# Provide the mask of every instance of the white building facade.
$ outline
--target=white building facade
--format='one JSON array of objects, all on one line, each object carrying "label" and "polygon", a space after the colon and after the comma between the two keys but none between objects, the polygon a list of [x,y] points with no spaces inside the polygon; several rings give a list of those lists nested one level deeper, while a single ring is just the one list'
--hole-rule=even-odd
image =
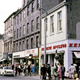
[{"label": "white building facade", "polygon": [[[47,22],[46,35],[46,63],[48,62],[50,65],[50,67],[53,63],[55,67],[56,60],[55,57],[56,50],[57,48],[57,53],[59,57],[57,60],[57,62],[64,66],[66,69],[67,70],[68,70],[71,64],[71,63],[76,64],[79,66],[80,56],[80,40],[78,39],[68,39],[67,28],[68,27],[67,24],[67,17],[68,17],[67,13],[68,15],[67,10],[67,4],[66,6],[65,2],[63,2],[59,4],[50,10],[46,12],[48,12],[47,18]],[[44,33],[45,29],[44,31],[45,27],[45,16],[43,13],[42,18],[42,24],[41,37],[42,47],[41,45],[42,59],[42,65],[44,62],[44,37],[45,39]]]}]

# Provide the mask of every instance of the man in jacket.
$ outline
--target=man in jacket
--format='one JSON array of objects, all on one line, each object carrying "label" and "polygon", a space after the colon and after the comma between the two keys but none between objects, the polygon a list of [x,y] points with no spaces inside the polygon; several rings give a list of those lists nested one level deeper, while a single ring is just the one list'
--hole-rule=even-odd
[{"label": "man in jacket", "polygon": [[61,71],[62,69],[61,73],[62,71],[62,80],[64,80],[64,78],[65,68],[62,64]]},{"label": "man in jacket", "polygon": [[41,68],[41,70],[42,80],[44,80],[42,79],[46,80],[46,72],[47,70],[44,63]]}]

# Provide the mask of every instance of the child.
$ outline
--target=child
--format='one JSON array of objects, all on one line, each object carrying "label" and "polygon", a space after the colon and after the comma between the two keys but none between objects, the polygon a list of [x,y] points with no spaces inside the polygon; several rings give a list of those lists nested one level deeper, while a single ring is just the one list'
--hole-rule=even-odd
[{"label": "child", "polygon": [[77,80],[78,76],[78,75],[76,71],[75,70],[75,75],[74,75]]},{"label": "child", "polygon": [[69,74],[68,70],[66,74],[67,80],[69,79]]}]

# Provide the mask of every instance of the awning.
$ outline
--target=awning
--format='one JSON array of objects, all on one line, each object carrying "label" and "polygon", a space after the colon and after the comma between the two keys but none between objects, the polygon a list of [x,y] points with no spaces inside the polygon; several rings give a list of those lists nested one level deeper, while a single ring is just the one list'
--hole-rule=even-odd
[{"label": "awning", "polygon": [[78,58],[80,58],[80,52],[74,52],[75,56]]},{"label": "awning", "polygon": [[0,62],[7,60],[5,59],[1,59]]}]

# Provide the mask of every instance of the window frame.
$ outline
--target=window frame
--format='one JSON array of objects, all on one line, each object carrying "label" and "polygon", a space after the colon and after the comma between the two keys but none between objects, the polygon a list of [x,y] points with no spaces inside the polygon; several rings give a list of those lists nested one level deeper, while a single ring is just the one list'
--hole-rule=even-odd
[{"label": "window frame", "polygon": [[31,32],[33,32],[34,22],[34,20],[32,20],[31,23]]},{"label": "window frame", "polygon": [[40,24],[39,19],[39,15],[36,19],[36,29],[39,29],[39,22]]},{"label": "window frame", "polygon": [[31,47],[33,50],[33,38],[31,38]]},{"label": "window frame", "polygon": [[27,23],[27,34],[29,34],[29,23]]},{"label": "window frame", "polygon": [[34,10],[34,2],[32,2],[32,7],[31,11],[33,14]]},{"label": "window frame", "polygon": [[40,0],[37,0],[37,9],[39,9],[39,3],[40,5],[39,1]]}]

